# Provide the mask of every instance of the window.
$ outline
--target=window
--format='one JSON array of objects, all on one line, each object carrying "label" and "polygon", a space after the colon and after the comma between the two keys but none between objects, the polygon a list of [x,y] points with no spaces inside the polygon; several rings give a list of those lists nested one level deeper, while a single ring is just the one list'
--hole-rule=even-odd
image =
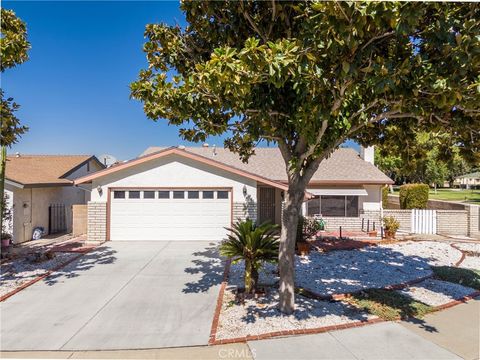
[{"label": "window", "polygon": [[125,199],[125,191],[114,191],[114,198],[117,199]]},{"label": "window", "polygon": [[213,199],[214,197],[214,191],[203,191],[202,194],[203,199]]},{"label": "window", "polygon": [[176,199],[183,199],[185,196],[184,191],[173,191],[173,198]]},{"label": "window", "polygon": [[158,198],[161,199],[169,199],[170,197],[170,191],[159,191],[158,194]]},{"label": "window", "polygon": [[188,191],[188,198],[191,199],[198,199],[199,197],[199,191]]},{"label": "window", "polygon": [[129,199],[139,199],[140,197],[140,191],[129,191]]},{"label": "window", "polygon": [[341,217],[345,217],[345,196],[321,196],[321,214],[324,216]]},{"label": "window", "polygon": [[228,191],[217,191],[217,199],[228,199]]},{"label": "window", "polygon": [[346,216],[349,217],[355,217],[359,216],[358,196],[346,196]]},{"label": "window", "polygon": [[307,216],[312,216],[320,214],[325,217],[355,217],[359,216],[359,207],[358,196],[332,196],[322,195],[314,198],[307,202]]},{"label": "window", "polygon": [[155,197],[155,192],[153,191],[144,191],[143,194],[143,198],[146,199],[154,199]]}]

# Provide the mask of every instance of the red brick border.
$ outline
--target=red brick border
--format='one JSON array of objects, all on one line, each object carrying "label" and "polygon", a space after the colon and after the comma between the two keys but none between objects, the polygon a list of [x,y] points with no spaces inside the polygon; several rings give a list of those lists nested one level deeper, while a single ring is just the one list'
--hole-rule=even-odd
[{"label": "red brick border", "polygon": [[[224,271],[222,284],[220,289],[210,333],[209,345],[219,345],[235,343],[244,343],[248,341],[263,340],[278,337],[297,335],[316,334],[330,331],[346,329],[365,326],[371,324],[385,322],[387,321],[377,317],[373,319],[316,328],[287,330],[283,330],[256,335],[250,335],[242,337],[225,339],[216,339],[216,336],[223,300],[224,293],[228,280],[231,261],[227,260]],[[307,293],[307,295],[321,301],[337,301],[342,300],[354,293],[348,293],[328,295],[324,295],[318,294],[310,290],[302,288],[297,288],[302,292]],[[480,290],[461,298],[439,306],[435,307],[432,312],[436,312],[445,309],[449,308],[480,296]],[[381,288],[387,290],[399,290],[412,285],[416,284],[435,276],[433,274],[402,283],[390,285]],[[457,268],[465,258],[465,253],[460,249],[451,244],[449,245],[462,253],[461,258],[453,265]]]},{"label": "red brick border", "polygon": [[227,259],[225,265],[222,282],[220,288],[216,306],[212,323],[211,327],[209,340],[208,344],[213,346],[216,342],[216,333],[218,326],[221,310],[223,303],[224,292],[228,282],[230,267],[231,263],[231,259]]},{"label": "red brick border", "polygon": [[53,273],[59,270],[80,258],[81,257],[94,249],[95,248],[90,248],[89,250],[84,252],[61,264],[52,269],[49,270],[43,274],[23,284],[11,291],[5,294],[0,297],[0,302],[2,302],[24,289],[36,283],[37,282],[42,280],[49,276]]}]

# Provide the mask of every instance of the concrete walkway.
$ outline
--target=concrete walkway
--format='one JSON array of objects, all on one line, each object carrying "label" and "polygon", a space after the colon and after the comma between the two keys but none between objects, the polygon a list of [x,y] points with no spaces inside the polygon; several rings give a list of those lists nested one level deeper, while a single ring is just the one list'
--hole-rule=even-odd
[{"label": "concrete walkway", "polygon": [[18,293],[0,304],[1,317],[0,346],[1,350],[90,350],[141,349],[186,346],[207,345],[213,316],[224,267],[216,252],[216,246],[205,242],[136,242],[112,242],[83,256],[60,271]]},{"label": "concrete walkway", "polygon": [[458,305],[449,309],[428,315],[422,320],[415,320],[401,323],[405,328],[442,347],[454,353],[467,360],[476,360],[480,358],[480,297],[464,304]]}]

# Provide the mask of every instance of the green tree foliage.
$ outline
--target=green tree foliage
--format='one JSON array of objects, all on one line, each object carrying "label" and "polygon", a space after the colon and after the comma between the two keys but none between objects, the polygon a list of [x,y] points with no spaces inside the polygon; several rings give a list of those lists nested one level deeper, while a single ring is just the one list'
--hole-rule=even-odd
[{"label": "green tree foliage", "polygon": [[439,133],[435,132],[417,132],[412,139],[405,139],[400,142],[388,142],[377,146],[375,154],[376,165],[399,184],[404,183],[418,182],[441,186],[446,181],[453,183],[454,178],[462,174],[468,173],[472,166],[480,162],[476,158],[480,154],[473,154],[465,159],[462,155],[459,145],[451,142],[451,135],[443,132]]},{"label": "green tree foliage", "polygon": [[429,194],[429,186],[425,184],[405,184],[400,187],[399,197],[400,205],[401,209],[424,209],[427,207]]},{"label": "green tree foliage", "polygon": [[3,72],[7,69],[22,63],[28,60],[28,51],[30,48],[30,44],[27,39],[27,32],[25,23],[15,15],[14,11],[1,8],[1,31],[0,46],[1,58],[0,71]]},{"label": "green tree foliage", "polygon": [[285,203],[280,242],[280,309],[287,314],[294,310],[294,260],[296,229],[306,186],[322,161],[347,139],[354,139],[364,145],[401,139],[415,129],[428,131],[440,129],[452,135],[466,154],[479,150],[480,56],[480,7],[475,4],[404,2],[378,2],[182,1],[181,8],[185,13],[188,24],[185,28],[163,24],[148,24],[145,33],[147,40],[144,47],[149,65],[131,85],[131,96],[142,101],[146,115],[153,120],[167,119],[169,124],[181,126],[180,133],[187,140],[203,141],[210,135],[229,134],[224,144],[246,161],[254,152],[255,145],[262,140],[277,144],[284,159],[289,188],[285,195]]},{"label": "green tree foliage", "polygon": [[385,186],[383,187],[382,188],[382,200],[383,208],[388,208],[388,196],[390,191],[389,190],[389,186]]},{"label": "green tree foliage", "polygon": [[259,270],[264,262],[270,262],[274,263],[278,261],[279,243],[275,235],[278,233],[278,225],[266,223],[257,226],[251,219],[235,223],[231,229],[228,229],[231,233],[226,241],[221,244],[220,249],[221,255],[231,258],[234,263],[243,260],[245,264],[245,292],[249,294],[254,293],[258,284]]},{"label": "green tree foliage", "polygon": [[[0,71],[3,73],[6,69],[11,68],[28,60],[28,51],[30,48],[30,44],[27,40],[26,24],[18,18],[13,11],[1,8],[1,21],[0,28],[1,32],[0,41]],[[19,105],[14,102],[12,98],[5,98],[3,90],[0,88],[0,113],[1,117],[0,132],[0,194],[4,193],[5,170],[6,164],[6,147],[15,143],[21,135],[27,131],[27,127],[21,125],[14,113],[18,110]],[[4,204],[2,200],[0,203],[0,213],[4,214]],[[0,229],[3,230],[3,215],[0,224]]]}]

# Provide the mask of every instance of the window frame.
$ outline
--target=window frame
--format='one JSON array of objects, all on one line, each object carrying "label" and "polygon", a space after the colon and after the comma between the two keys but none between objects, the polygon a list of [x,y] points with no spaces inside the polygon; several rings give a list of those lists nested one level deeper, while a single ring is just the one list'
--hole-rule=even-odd
[{"label": "window frame", "polygon": [[[185,199],[185,191],[183,190],[172,190],[173,194],[172,199]],[[177,197],[176,194],[182,194],[182,197]]]},{"label": "window frame", "polygon": [[[188,190],[187,193],[187,199],[200,199],[200,191],[196,190]],[[196,194],[196,197],[191,197],[191,194]]]},{"label": "window frame", "polygon": [[[128,198],[126,196],[126,191],[124,190],[114,190],[113,193],[114,193],[113,196],[114,199],[124,199]],[[120,194],[120,193],[124,195],[119,197],[118,197],[115,195]]]},{"label": "window frame", "polygon": [[[310,205],[309,207],[311,201],[316,200],[318,201],[318,205],[319,213],[322,217],[345,217],[343,218],[350,217],[359,217],[360,215],[359,200],[359,196],[357,195],[328,195],[328,196],[332,196],[339,197],[343,198],[343,215],[339,216],[337,216],[325,215],[325,214],[322,207],[322,196],[326,196],[327,195],[317,195],[319,196],[307,202],[307,216],[314,216],[312,215],[314,214],[310,215],[309,210]],[[349,216],[349,210],[347,206],[348,204],[347,197],[355,198],[356,210],[356,215],[354,216]]]},{"label": "window frame", "polygon": [[[217,190],[216,193],[216,199],[219,199],[224,200],[229,199],[229,191],[227,190]],[[227,195],[225,196],[227,197],[219,197],[219,193]]]},{"label": "window frame", "polygon": [[[215,191],[211,190],[202,190],[202,199],[214,199],[215,197]],[[207,193],[211,194],[211,197],[205,197],[205,193]]]},{"label": "window frame", "polygon": [[[157,191],[158,200],[159,199],[171,199],[170,192],[170,190],[161,190]],[[168,195],[165,197],[162,195],[159,194],[163,194],[166,195],[164,194]]]},{"label": "window frame", "polygon": [[[155,199],[155,191],[153,190],[144,190],[143,192],[142,190],[143,199]],[[145,194],[148,193],[152,195],[152,197],[145,197]]]},{"label": "window frame", "polygon": [[[129,190],[128,193],[128,199],[140,199],[141,197],[141,191],[139,190]],[[138,194],[138,197],[132,197],[131,194],[133,194],[131,193]]]}]

